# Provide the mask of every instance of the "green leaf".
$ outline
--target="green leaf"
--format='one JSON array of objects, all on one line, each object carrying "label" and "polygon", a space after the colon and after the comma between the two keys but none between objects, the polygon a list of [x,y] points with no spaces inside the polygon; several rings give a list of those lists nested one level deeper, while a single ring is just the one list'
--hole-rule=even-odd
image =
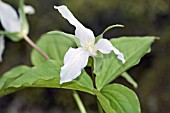
[{"label": "green leaf", "polygon": [[131,67],[139,63],[140,59],[147,53],[150,52],[151,49],[150,48],[151,45],[155,39],[155,37],[151,37],[147,36],[149,37],[123,37],[111,40],[111,43],[124,54],[126,62],[123,65],[121,61],[117,59],[117,57],[113,52],[109,54],[105,55],[102,56],[104,56],[103,63],[101,69],[102,70],[98,73],[96,73],[96,86],[99,91],[101,89],[110,82],[114,80],[116,78],[122,73],[124,72]]},{"label": "green leaf", "polygon": [[110,84],[112,85],[108,85],[101,90],[101,94],[96,96],[99,98],[97,99],[106,98],[102,101],[99,100],[102,106],[106,113],[112,113],[114,112],[106,111],[108,108],[105,107],[110,107],[116,111],[115,113],[141,113],[140,104],[138,98],[135,93],[136,92],[134,92],[128,88],[122,85],[118,84]]},{"label": "green leaf", "polygon": [[133,85],[134,88],[137,88],[138,86],[138,85],[134,79],[126,72],[124,72],[123,74],[122,72],[122,77],[124,77],[129,83]]},{"label": "green leaf", "polygon": [[[16,66],[18,67],[13,68],[4,74],[0,77],[0,89],[2,90],[4,86],[5,88],[7,84],[11,83],[11,81],[15,80],[17,78],[26,71],[30,69],[30,67],[22,65],[20,66]],[[1,95],[2,95],[2,91],[0,94]],[[3,95],[5,94],[4,92]]]},{"label": "green leaf", "polygon": [[63,36],[64,37],[68,38],[74,42],[77,46],[77,47],[81,47],[81,45],[79,39],[74,36],[75,35],[65,33],[60,31],[51,31],[46,34],[58,34]]},{"label": "green leaf", "polygon": [[116,27],[125,27],[123,25],[117,24],[116,25],[112,25],[106,28],[103,32],[103,33],[96,37],[95,42],[99,42],[97,41],[99,40],[104,37],[102,36],[108,31]]},{"label": "green leaf", "polygon": [[[76,44],[70,39],[73,38],[73,35],[68,34],[61,32],[58,31],[54,32],[48,33],[42,36],[41,37],[38,41],[37,44],[41,49],[43,51],[52,59],[55,60],[63,60],[64,58],[65,53],[67,52],[70,47],[76,47]],[[35,65],[38,65],[43,62],[47,60],[39,54],[36,50],[33,50],[31,56],[32,63]]]},{"label": "green leaf", "polygon": [[[103,54],[102,54],[98,52],[100,54],[98,55],[93,57],[94,63],[94,71],[92,72],[96,73],[99,73],[101,70],[103,62]],[[93,66],[93,65],[92,64],[92,66]]]},{"label": "green leaf", "polygon": [[[0,88],[0,96],[2,96],[27,87],[39,87],[54,88],[58,88],[71,89],[78,90],[86,92],[93,94],[93,86],[91,78],[87,75],[87,73],[83,71],[79,78],[76,79],[72,82],[70,82],[60,85],[60,70],[62,65],[63,65],[61,60],[53,61],[55,60],[50,60],[45,62],[40,65],[34,67],[28,70],[19,76],[14,79],[10,80],[10,82],[5,82],[2,88]],[[0,80],[1,82],[1,78]]]},{"label": "green leaf", "polygon": [[106,113],[117,113],[112,107],[110,101],[100,92],[96,90],[94,90],[95,95],[96,95],[98,100],[100,103],[100,104]]},{"label": "green leaf", "polygon": [[89,75],[83,70],[80,76],[76,79],[71,82],[65,83],[61,85],[61,88],[67,89],[71,89],[76,90],[87,92],[93,95],[93,91],[94,87],[93,88],[93,83]]}]

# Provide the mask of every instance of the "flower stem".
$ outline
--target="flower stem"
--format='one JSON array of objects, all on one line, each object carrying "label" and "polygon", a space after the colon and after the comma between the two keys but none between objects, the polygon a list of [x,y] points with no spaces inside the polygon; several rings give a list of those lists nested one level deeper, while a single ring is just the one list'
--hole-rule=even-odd
[{"label": "flower stem", "polygon": [[39,53],[47,60],[49,60],[50,59],[48,55],[41,50],[27,35],[24,35],[23,37],[28,44],[30,45]]},{"label": "flower stem", "polygon": [[83,104],[77,92],[75,91],[73,91],[73,96],[78,106],[81,113],[87,113]]},{"label": "flower stem", "polygon": [[92,79],[94,87],[96,87],[95,83],[95,79],[94,68],[94,58],[92,61],[91,71]]}]

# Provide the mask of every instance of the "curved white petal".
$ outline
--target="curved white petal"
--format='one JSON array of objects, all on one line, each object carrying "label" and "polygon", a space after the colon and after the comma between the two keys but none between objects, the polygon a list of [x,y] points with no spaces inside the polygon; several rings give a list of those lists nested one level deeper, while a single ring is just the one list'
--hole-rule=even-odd
[{"label": "curved white petal", "polygon": [[109,40],[105,39],[101,39],[96,43],[95,47],[95,51],[99,50],[101,52],[105,54],[108,54],[113,50],[116,55],[119,55],[116,57],[124,63],[125,63],[124,55],[117,49],[113,46]]},{"label": "curved white petal", "polygon": [[66,6],[62,5],[63,6],[54,6],[55,9],[59,9],[58,10],[62,15],[63,17],[69,21],[69,23],[76,27],[75,34],[75,35],[80,41],[83,47],[88,44],[90,44],[88,43],[94,44],[95,40],[95,37],[93,32],[89,29],[83,26],[73,15]]},{"label": "curved white petal", "polygon": [[0,62],[2,62],[2,55],[5,48],[5,44],[3,36],[0,36]]},{"label": "curved white petal", "polygon": [[20,22],[17,14],[14,8],[13,8],[8,4],[1,1],[0,2],[0,20],[3,27],[6,31],[11,32],[19,32],[21,29],[21,22]]},{"label": "curved white petal", "polygon": [[64,60],[64,65],[61,69],[60,76],[60,84],[71,81],[77,77],[81,74],[81,70],[87,65],[88,61],[89,53],[82,48],[76,48],[78,49],[70,48],[65,55]]},{"label": "curved white petal", "polygon": [[30,15],[35,13],[35,9],[30,5],[24,5],[24,11],[26,14],[30,14]]}]

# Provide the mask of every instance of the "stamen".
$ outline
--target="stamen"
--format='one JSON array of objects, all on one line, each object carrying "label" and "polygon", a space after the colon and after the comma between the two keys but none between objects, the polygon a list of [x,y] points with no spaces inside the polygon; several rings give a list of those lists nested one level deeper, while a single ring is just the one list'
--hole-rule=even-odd
[{"label": "stamen", "polygon": [[87,45],[86,43],[85,49],[92,55],[93,55],[95,47],[94,44],[88,43]]}]

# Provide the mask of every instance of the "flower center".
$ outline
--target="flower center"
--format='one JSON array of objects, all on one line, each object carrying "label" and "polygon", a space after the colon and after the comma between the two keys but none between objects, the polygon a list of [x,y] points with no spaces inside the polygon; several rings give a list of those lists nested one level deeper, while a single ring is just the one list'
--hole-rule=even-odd
[{"label": "flower center", "polygon": [[85,47],[88,52],[92,55],[94,54],[95,45],[90,43],[88,43],[88,45],[87,43]]}]

